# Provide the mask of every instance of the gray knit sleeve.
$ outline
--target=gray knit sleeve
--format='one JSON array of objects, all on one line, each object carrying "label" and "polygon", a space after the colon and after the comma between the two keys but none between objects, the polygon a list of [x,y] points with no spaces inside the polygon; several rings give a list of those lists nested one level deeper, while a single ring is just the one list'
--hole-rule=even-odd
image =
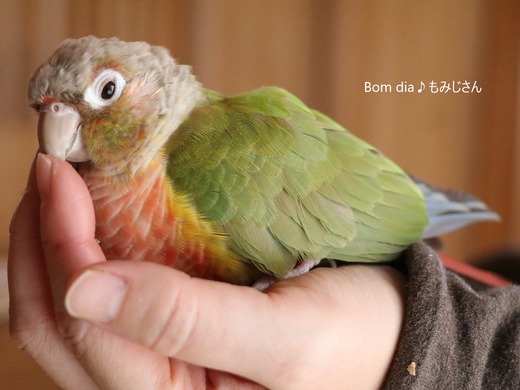
[{"label": "gray knit sleeve", "polygon": [[445,268],[435,253],[426,244],[416,244],[403,255],[408,275],[406,313],[400,340],[383,389],[520,389],[520,286],[513,285],[499,288],[470,286],[463,278]]}]

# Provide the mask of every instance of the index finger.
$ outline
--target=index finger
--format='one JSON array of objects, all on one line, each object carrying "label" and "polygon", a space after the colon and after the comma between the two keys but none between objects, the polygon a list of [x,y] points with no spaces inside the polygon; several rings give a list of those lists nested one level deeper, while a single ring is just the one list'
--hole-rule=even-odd
[{"label": "index finger", "polygon": [[53,156],[39,155],[37,163],[37,183],[41,199],[40,220],[41,239],[47,265],[47,271],[50,277],[52,291],[56,304],[56,310],[61,312],[66,289],[71,277],[82,269],[94,263],[107,260],[95,238],[95,216],[92,201],[88,190],[82,179],[70,164]]}]

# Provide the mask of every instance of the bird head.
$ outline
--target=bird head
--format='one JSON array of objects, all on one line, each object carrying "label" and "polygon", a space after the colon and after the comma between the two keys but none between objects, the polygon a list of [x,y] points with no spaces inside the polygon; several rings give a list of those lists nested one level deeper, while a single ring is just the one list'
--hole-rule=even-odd
[{"label": "bird head", "polygon": [[77,39],[66,39],[54,53],[31,77],[28,87],[29,104],[39,112],[38,134],[41,151],[72,162],[90,162],[94,165],[109,167],[113,172],[134,174],[149,163],[159,151],[168,138],[188,115],[202,97],[201,87],[192,74],[190,67],[176,64],[165,48],[150,45],[144,42],[124,42],[115,38],[102,39],[90,36]]}]

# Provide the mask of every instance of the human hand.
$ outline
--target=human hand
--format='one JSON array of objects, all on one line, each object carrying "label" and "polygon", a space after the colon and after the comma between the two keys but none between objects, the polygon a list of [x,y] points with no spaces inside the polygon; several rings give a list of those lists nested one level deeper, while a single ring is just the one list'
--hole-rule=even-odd
[{"label": "human hand", "polygon": [[94,212],[89,193],[82,180],[69,164],[49,156],[39,156],[30,176],[27,189],[13,218],[9,251],[10,323],[13,338],[61,387],[79,389],[261,388],[257,383],[273,389],[356,388],[379,388],[383,382],[398,341],[404,310],[403,276],[389,267],[352,265],[335,269],[316,269],[307,274],[276,283],[264,293],[251,288],[192,278],[181,272],[158,264],[124,261],[107,261],[95,239]]}]

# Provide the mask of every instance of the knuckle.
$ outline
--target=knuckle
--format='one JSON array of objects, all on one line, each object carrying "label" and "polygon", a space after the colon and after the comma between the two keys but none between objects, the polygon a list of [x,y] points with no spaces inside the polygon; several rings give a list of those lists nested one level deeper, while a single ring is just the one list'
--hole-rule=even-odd
[{"label": "knuckle", "polygon": [[73,319],[64,319],[57,322],[54,316],[46,316],[27,326],[22,326],[14,321],[11,321],[9,329],[10,337],[16,347],[26,353],[36,361],[46,360],[48,355],[51,350],[57,347],[56,342],[61,339],[70,347],[76,357],[81,358],[89,349],[87,334],[93,330],[86,322]]},{"label": "knuckle", "polygon": [[156,322],[155,330],[149,344],[152,349],[170,356],[174,356],[186,348],[193,340],[194,333],[198,322],[198,308],[195,302],[179,292],[179,290],[172,291],[170,290],[169,299],[165,300],[163,305],[159,305],[160,314],[161,320]]},{"label": "knuckle", "polygon": [[87,322],[70,318],[59,321],[58,328],[61,337],[71,349],[77,358],[81,359],[85,354],[89,347],[87,340],[87,334],[95,329],[95,327],[91,327]]},{"label": "knuckle", "polygon": [[47,344],[50,339],[49,334],[54,327],[51,318],[46,318],[39,321],[39,322],[28,327],[22,327],[12,321],[11,321],[9,329],[10,337],[16,347],[25,352],[32,357],[36,358],[46,351]]}]

